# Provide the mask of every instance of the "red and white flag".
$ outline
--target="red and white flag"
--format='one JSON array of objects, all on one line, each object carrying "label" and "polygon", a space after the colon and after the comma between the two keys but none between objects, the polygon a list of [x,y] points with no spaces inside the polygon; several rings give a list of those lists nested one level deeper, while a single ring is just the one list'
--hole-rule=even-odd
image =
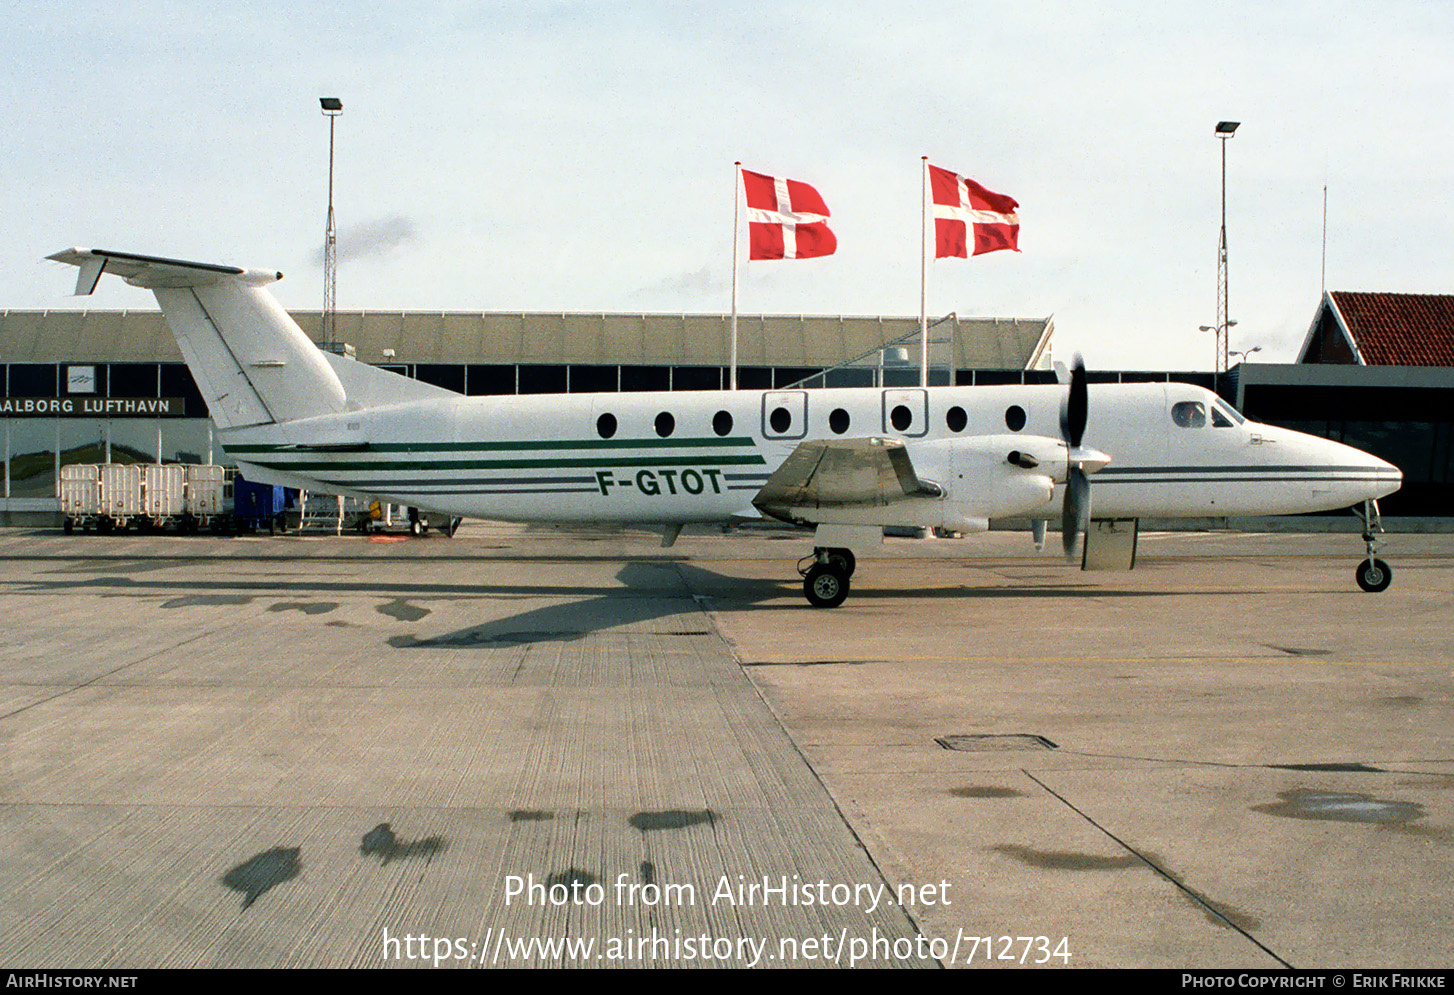
[{"label": "red and white flag", "polygon": [[[974,181],[932,165],[928,165],[936,241],[935,258],[955,256],[964,257],[1005,249],[1018,251],[1019,220],[1016,211],[1019,204],[1011,197],[989,191]],[[973,231],[972,252],[970,246],[969,229]]]},{"label": "red and white flag", "polygon": [[825,222],[830,213],[823,199],[814,187],[802,182],[755,173],[744,169],[741,173],[749,228],[749,260],[807,258],[830,255],[837,249],[836,238]]}]

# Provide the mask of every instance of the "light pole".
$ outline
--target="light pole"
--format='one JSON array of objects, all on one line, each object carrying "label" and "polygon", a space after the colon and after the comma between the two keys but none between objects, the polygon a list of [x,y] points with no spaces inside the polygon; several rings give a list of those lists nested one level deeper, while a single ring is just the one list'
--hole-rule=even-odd
[{"label": "light pole", "polygon": [[1225,372],[1228,367],[1228,340],[1227,329],[1232,323],[1228,317],[1228,280],[1226,206],[1226,143],[1234,134],[1241,122],[1221,121],[1215,126],[1215,133],[1221,142],[1221,221],[1218,258],[1218,296],[1217,313],[1216,372]]},{"label": "light pole", "polygon": [[1252,354],[1262,351],[1262,346],[1256,346],[1248,350],[1230,350],[1227,356],[1236,355],[1242,356],[1242,362],[1246,362]]},{"label": "light pole", "polygon": [[[1216,332],[1214,337],[1216,353],[1214,360],[1214,369],[1218,372],[1224,372],[1226,368],[1226,359],[1224,351],[1229,335],[1229,328],[1238,324],[1236,320],[1219,321],[1217,325],[1207,325],[1199,326],[1199,330],[1203,332]],[[1220,362],[1221,366],[1216,365]]]},{"label": "light pole", "polygon": [[334,146],[334,130],[335,120],[343,111],[341,100],[336,97],[321,97],[320,101],[322,112],[329,120],[329,152],[328,201],[325,248],[324,301],[322,316],[322,337],[325,349],[331,352],[334,348],[336,299],[336,231],[333,196]]}]

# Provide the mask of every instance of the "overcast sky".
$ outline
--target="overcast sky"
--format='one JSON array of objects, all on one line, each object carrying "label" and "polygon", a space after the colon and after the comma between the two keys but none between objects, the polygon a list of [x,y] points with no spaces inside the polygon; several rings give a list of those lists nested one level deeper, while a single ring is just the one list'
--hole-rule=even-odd
[{"label": "overcast sky", "polygon": [[93,298],[72,299],[73,271],[42,257],[71,244],[283,270],[276,294],[289,307],[321,307],[328,127],[317,97],[340,96],[335,196],[340,234],[340,309],[724,312],[730,308],[733,165],[813,183],[828,203],[840,248],[832,258],[754,263],[744,272],[743,313],[918,314],[921,155],[1020,201],[1021,252],[937,261],[930,270],[929,312],[1055,319],[1058,358],[1080,349],[1094,368],[1210,369],[1213,341],[1197,327],[1215,322],[1220,163],[1217,120],[1243,122],[1227,149],[1232,348],[1264,347],[1259,359],[1291,360],[1318,306],[1324,183],[1328,188],[1328,289],[1454,293],[1454,7],[1441,2],[878,2],[804,3],[663,2],[331,3],[11,2],[0,11],[0,226],[0,308],[155,307],[150,294],[107,279]]}]

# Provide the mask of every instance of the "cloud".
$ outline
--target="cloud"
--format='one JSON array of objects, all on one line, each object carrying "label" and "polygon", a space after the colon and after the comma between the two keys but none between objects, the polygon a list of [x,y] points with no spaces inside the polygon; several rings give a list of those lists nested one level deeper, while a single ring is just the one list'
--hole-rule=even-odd
[{"label": "cloud", "polygon": [[667,277],[637,289],[633,294],[638,297],[677,296],[692,298],[721,294],[728,286],[725,280],[713,276],[710,266],[703,265],[700,269]]},{"label": "cloud", "polygon": [[[339,263],[384,255],[396,248],[415,239],[419,231],[414,223],[402,215],[395,215],[384,218],[368,221],[339,231],[337,246],[337,259]],[[319,248],[314,260],[317,265],[322,266],[324,262],[323,247]]]}]

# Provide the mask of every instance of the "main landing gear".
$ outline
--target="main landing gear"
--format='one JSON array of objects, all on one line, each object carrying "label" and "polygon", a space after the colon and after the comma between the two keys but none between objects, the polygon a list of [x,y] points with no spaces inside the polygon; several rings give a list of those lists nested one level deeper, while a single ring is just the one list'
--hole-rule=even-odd
[{"label": "main landing gear", "polygon": [[1384,591],[1391,583],[1392,572],[1387,563],[1374,555],[1382,544],[1376,535],[1384,532],[1377,501],[1368,499],[1357,513],[1363,521],[1362,537],[1366,545],[1366,559],[1360,563],[1356,570],[1355,575],[1358,586],[1365,592],[1375,593]]},{"label": "main landing gear", "polygon": [[804,592],[809,604],[816,608],[833,608],[844,602],[850,590],[850,579],[856,567],[856,559],[853,553],[845,548],[816,547],[811,557],[805,557],[799,564],[799,571],[804,579]]}]

